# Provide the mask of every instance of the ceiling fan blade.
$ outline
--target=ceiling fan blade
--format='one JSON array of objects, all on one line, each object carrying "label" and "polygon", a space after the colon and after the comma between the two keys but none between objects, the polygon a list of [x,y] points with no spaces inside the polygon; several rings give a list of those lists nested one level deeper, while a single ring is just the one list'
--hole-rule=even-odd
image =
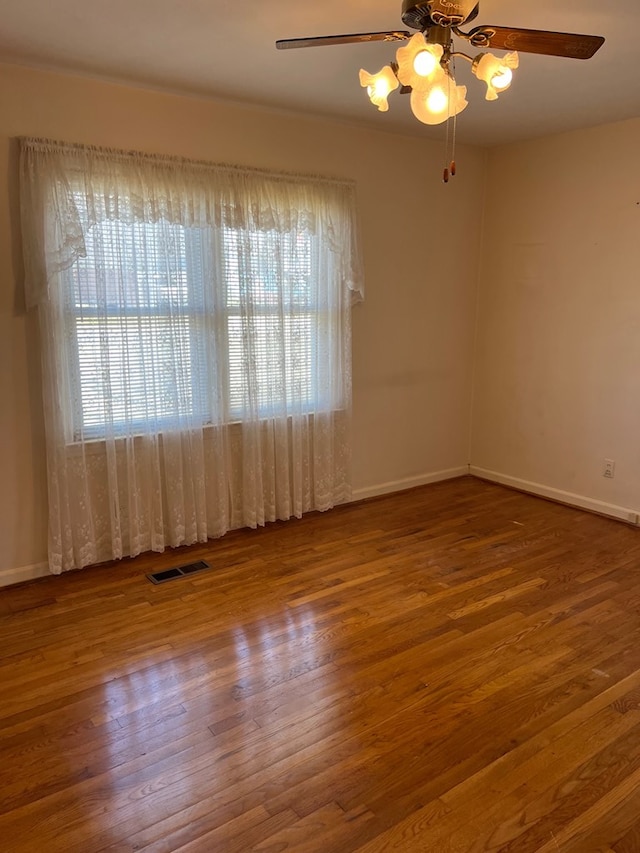
[{"label": "ceiling fan blade", "polygon": [[512,50],[554,56],[582,59],[588,59],[592,57],[605,41],[604,37],[596,36],[494,26],[480,26],[470,31],[469,35],[474,46],[495,48],[501,50]]},{"label": "ceiling fan blade", "polygon": [[350,34],[304,38],[290,39],[284,39],[276,41],[276,48],[281,50],[286,49],[354,43],[381,41],[386,42],[402,41],[410,38],[411,34],[407,31],[393,31],[391,32],[381,32]]}]

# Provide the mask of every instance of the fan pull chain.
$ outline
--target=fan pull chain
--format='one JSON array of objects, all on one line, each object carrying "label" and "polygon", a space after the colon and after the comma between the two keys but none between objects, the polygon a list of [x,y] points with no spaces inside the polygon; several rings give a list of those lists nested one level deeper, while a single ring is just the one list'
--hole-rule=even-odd
[{"label": "fan pull chain", "polygon": [[[455,86],[455,66],[453,63],[448,76],[448,93],[449,99],[448,114],[446,124],[445,149],[445,167],[443,171],[443,182],[448,183],[450,178],[456,175],[455,151],[456,145],[457,119],[457,112],[452,117],[450,112],[451,104],[451,85],[452,79]],[[452,123],[452,129],[450,138],[450,127]]]},{"label": "fan pull chain", "polygon": [[457,123],[457,114],[455,114],[453,118],[453,133],[452,137],[451,158],[449,169],[451,176],[456,176],[456,164],[455,157],[456,145]]},{"label": "fan pull chain", "polygon": [[[448,184],[450,177],[455,177],[457,169],[455,159],[456,137],[456,133],[457,115],[447,119],[447,137],[445,147],[445,160],[448,164],[443,171],[443,182]],[[449,124],[453,123],[453,129],[451,137],[451,146],[449,146]]]},{"label": "fan pull chain", "polygon": [[[449,143],[450,125],[450,121],[451,117],[448,114],[446,122],[445,145],[445,154],[444,152],[445,166],[443,172],[443,182],[448,184],[449,180],[449,170],[446,164],[449,158]],[[449,87],[450,90],[450,84]]]}]

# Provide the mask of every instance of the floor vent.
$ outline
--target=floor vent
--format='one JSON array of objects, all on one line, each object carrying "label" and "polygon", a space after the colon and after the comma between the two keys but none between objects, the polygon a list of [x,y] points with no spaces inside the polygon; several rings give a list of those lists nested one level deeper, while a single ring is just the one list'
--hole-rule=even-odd
[{"label": "floor vent", "polygon": [[177,567],[145,575],[153,584],[160,584],[177,578],[191,575],[208,569],[210,566],[206,561],[199,561]]}]

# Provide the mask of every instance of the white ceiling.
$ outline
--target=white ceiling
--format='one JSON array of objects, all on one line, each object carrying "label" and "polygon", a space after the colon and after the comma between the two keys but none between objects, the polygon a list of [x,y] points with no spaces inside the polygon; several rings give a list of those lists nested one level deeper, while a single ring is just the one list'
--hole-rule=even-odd
[{"label": "white ceiling", "polygon": [[[402,29],[399,0],[167,0],[0,0],[0,59],[51,68],[59,68],[180,91],[225,98],[368,123],[382,130],[440,137],[443,128],[428,128],[413,119],[407,98],[396,94],[390,99],[391,110],[384,115],[371,106],[357,79],[360,66],[374,72],[392,59],[397,45],[369,43],[276,52],[274,41],[279,38]],[[484,101],[484,86],[472,76],[466,63],[458,66],[458,82],[468,85],[469,108],[458,119],[458,139],[487,146],[640,115],[640,0],[480,0],[480,14],[472,26],[482,23],[603,35],[607,41],[593,59],[586,61],[521,54],[520,68],[511,89],[495,102]]]}]

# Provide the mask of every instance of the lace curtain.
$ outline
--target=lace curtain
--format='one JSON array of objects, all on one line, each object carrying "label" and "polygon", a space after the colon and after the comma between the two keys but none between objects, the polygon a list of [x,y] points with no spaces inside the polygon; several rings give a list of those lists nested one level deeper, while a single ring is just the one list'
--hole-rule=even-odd
[{"label": "lace curtain", "polygon": [[38,309],[42,343],[43,391],[47,444],[50,570],[54,573],[141,552],[206,541],[229,530],[326,509],[350,498],[351,304],[363,296],[352,183],[27,139],[21,141],[21,205],[28,305]]}]

